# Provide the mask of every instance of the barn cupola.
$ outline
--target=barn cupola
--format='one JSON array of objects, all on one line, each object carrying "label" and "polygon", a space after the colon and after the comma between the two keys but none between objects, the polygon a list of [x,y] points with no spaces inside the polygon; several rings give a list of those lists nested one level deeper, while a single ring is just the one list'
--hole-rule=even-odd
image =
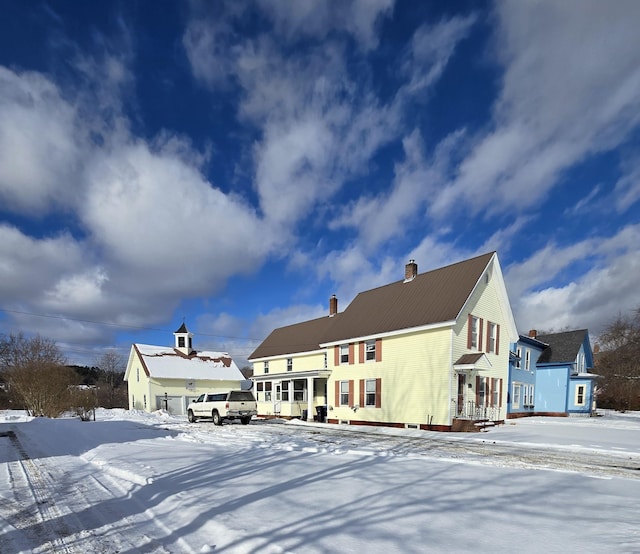
[{"label": "barn cupola", "polygon": [[173,333],[175,337],[175,349],[184,354],[188,356],[193,352],[192,345],[192,340],[193,334],[187,330],[184,321],[181,326],[178,330]]}]

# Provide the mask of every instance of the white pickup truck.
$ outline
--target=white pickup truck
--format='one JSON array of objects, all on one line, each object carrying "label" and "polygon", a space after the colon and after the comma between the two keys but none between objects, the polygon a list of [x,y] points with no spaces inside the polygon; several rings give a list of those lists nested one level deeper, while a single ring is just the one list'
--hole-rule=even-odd
[{"label": "white pickup truck", "polygon": [[215,425],[222,425],[224,420],[240,419],[241,423],[245,425],[251,421],[252,416],[257,415],[257,404],[254,396],[251,391],[241,390],[236,390],[222,393],[206,393],[201,395],[189,404],[187,413],[189,422],[193,423],[202,418],[211,418]]}]

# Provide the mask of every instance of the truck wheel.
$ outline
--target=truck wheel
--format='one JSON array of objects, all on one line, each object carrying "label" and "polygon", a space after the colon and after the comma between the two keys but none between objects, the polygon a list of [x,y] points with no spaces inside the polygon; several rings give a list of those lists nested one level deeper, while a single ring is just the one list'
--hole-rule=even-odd
[{"label": "truck wheel", "polygon": [[244,425],[246,425],[250,423],[251,419],[250,415],[249,417],[242,417],[241,419],[241,423]]},{"label": "truck wheel", "polygon": [[214,424],[217,425],[222,425],[222,419],[219,414],[217,410],[213,410],[212,415],[212,419]]},{"label": "truck wheel", "polygon": [[192,410],[188,410],[188,420],[190,423],[194,423],[198,420],[197,419],[194,415]]}]

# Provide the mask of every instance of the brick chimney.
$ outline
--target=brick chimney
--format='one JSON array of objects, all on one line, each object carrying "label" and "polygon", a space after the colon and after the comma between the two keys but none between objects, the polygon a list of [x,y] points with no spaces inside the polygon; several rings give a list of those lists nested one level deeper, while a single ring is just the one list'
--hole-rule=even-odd
[{"label": "brick chimney", "polygon": [[405,281],[403,282],[408,282],[412,280],[417,276],[418,272],[418,267],[414,259],[410,259],[408,264],[406,264],[405,269]]},{"label": "brick chimney", "polygon": [[329,316],[331,317],[338,313],[338,300],[335,294],[330,297],[329,304]]},{"label": "brick chimney", "polygon": [[535,339],[537,336],[537,330],[533,329],[529,331],[529,337]]}]

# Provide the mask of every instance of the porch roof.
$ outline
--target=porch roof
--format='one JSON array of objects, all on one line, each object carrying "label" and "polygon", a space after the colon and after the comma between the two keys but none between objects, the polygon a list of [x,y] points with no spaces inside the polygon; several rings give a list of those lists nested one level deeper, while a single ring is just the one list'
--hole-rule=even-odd
[{"label": "porch roof", "polygon": [[471,353],[462,355],[453,365],[454,370],[485,370],[489,369],[493,366],[485,353]]},{"label": "porch roof", "polygon": [[331,370],[325,369],[320,369],[316,370],[303,371],[291,372],[284,372],[255,375],[252,378],[253,381],[277,381],[301,379],[305,379],[310,377],[317,378],[329,378],[331,374]]}]

